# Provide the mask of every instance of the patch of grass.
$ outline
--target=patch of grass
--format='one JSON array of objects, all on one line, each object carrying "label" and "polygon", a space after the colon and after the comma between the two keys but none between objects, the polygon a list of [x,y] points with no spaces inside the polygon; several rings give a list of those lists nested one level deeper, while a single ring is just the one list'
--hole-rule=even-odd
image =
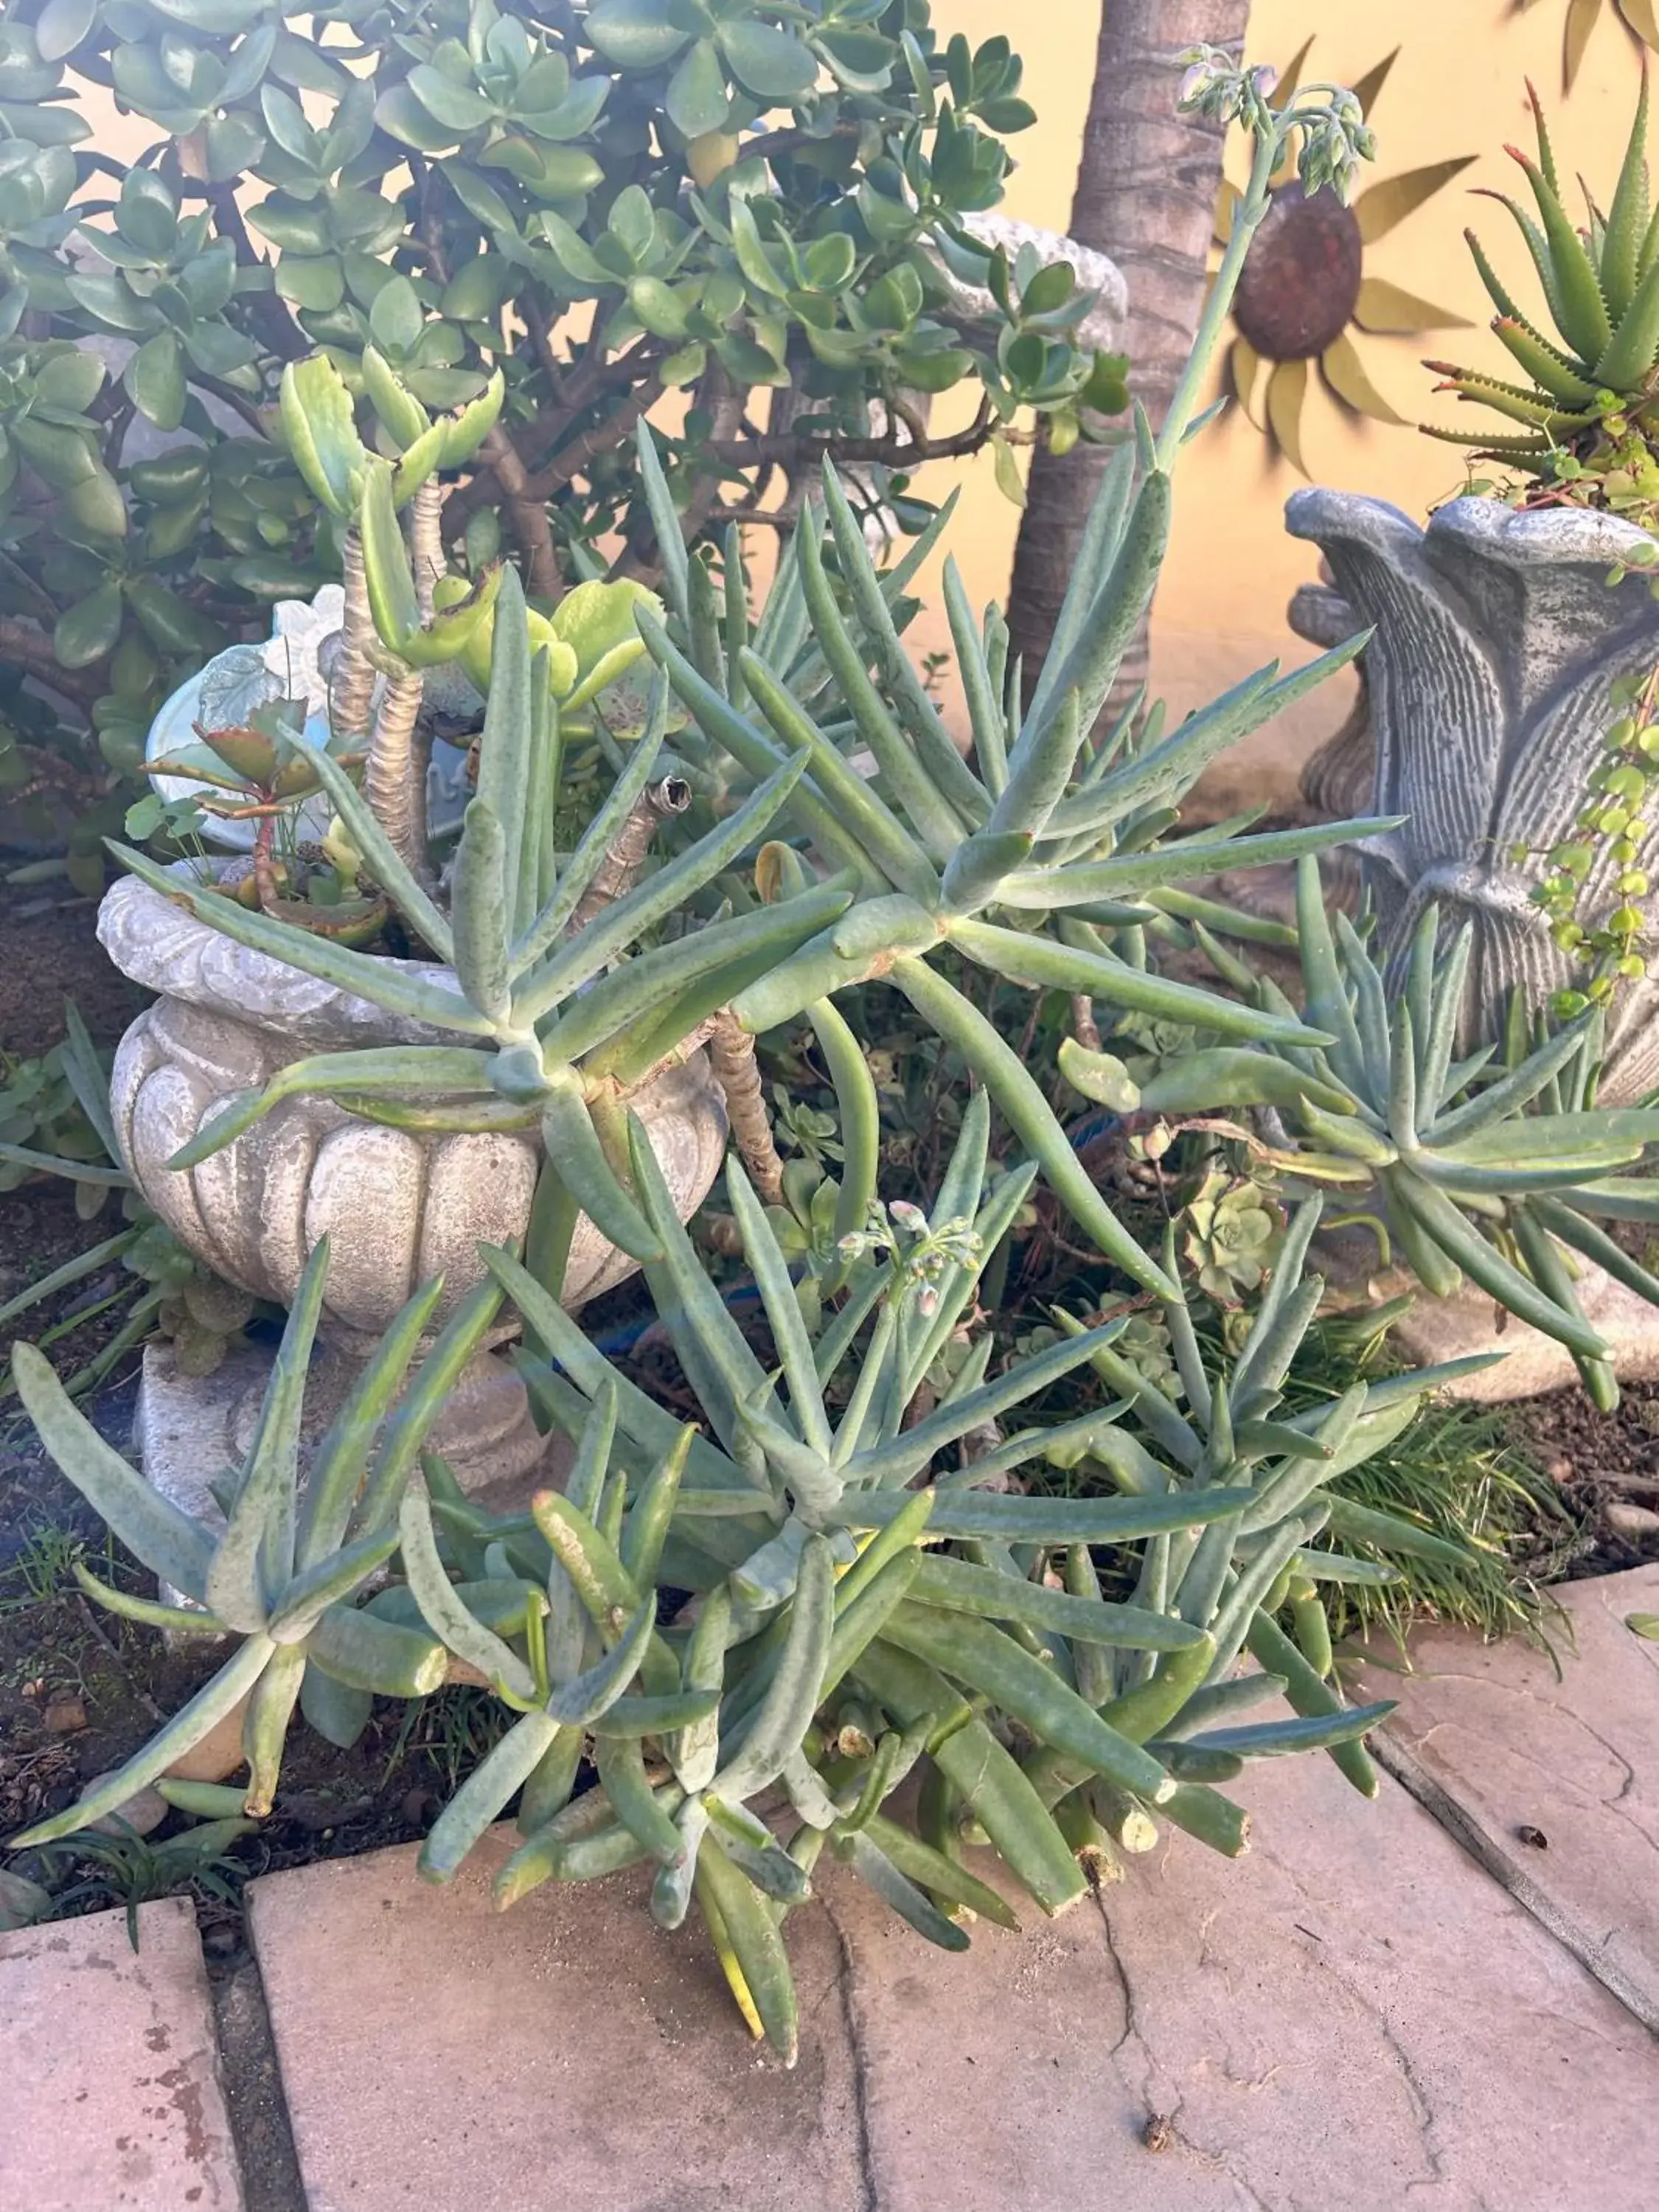
[{"label": "patch of grass", "polygon": [[416,1760],[424,1760],[435,1776],[443,1795],[449,1797],[513,1724],[513,1716],[488,1689],[453,1684],[406,1705],[379,1785],[383,1790],[404,1766]]},{"label": "patch of grass", "polygon": [[[1462,1547],[1470,1556],[1466,1567],[1393,1555],[1396,1579],[1384,1585],[1322,1583],[1334,1639],[1386,1632],[1403,1650],[1406,1630],[1414,1618],[1430,1617],[1475,1630],[1489,1640],[1517,1632],[1547,1650],[1570,1634],[1567,1614],[1547,1589],[1590,1545],[1590,1535],[1516,1442],[1501,1409],[1444,1399],[1430,1401],[1396,1441],[1334,1482],[1333,1491]],[[1359,1374],[1372,1379],[1404,1370],[1382,1340],[1357,1351],[1350,1328],[1339,1320],[1315,1325],[1285,1383],[1285,1412],[1334,1398]],[[1364,1557],[1367,1546],[1342,1547]]]},{"label": "patch of grass", "polygon": [[83,1539],[75,1532],[43,1522],[29,1531],[15,1558],[0,1572],[0,1617],[45,1604],[76,1589],[72,1569],[86,1551]]},{"label": "patch of grass", "polygon": [[127,1823],[112,1819],[110,1834],[79,1830],[55,1843],[41,1846],[33,1856],[71,1872],[77,1879],[50,1893],[51,1910],[42,1917],[67,1918],[117,1905],[125,1906],[129,1939],[135,1952],[138,1949],[137,1910],[143,1903],[188,1893],[234,1906],[240,1905],[240,1884],[250,1870],[228,1856],[229,1848],[243,1836],[254,1832],[256,1823],[244,1819],[222,1819],[197,1824],[158,1842],[139,1834]]}]

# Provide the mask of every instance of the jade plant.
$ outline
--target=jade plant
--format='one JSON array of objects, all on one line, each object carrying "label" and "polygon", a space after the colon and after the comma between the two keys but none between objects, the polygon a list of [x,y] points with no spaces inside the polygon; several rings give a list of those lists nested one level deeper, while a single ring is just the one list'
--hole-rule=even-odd
[{"label": "jade plant", "polygon": [[[1091,300],[1059,268],[1022,283],[969,227],[1001,198],[1012,136],[1034,123],[1009,41],[940,34],[925,0],[842,0],[808,9],[753,1],[581,0],[527,15],[482,0],[377,9],[353,0],[321,19],[279,0],[14,0],[0,36],[0,805],[35,835],[71,823],[76,881],[95,889],[99,832],[115,826],[155,707],[207,656],[338,573],[338,519],[288,459],[271,419],[284,367],[325,346],[355,387],[371,348],[433,413],[475,402],[499,374],[506,397],[447,526],[477,567],[508,550],[546,604],[582,577],[611,532],[634,538],[644,520],[629,433],[667,394],[677,501],[695,538],[829,450],[858,466],[872,501],[911,528],[926,514],[909,473],[933,453],[975,452],[996,435],[1084,437],[1125,403],[1123,366],[1080,335]],[[968,428],[930,437],[916,409],[964,382],[975,394]],[[100,143],[96,118],[112,98],[142,133],[130,165]],[[88,337],[127,356],[113,372],[82,347]],[[161,455],[139,450],[150,429],[176,442]],[[981,295],[964,318],[962,282]]]}]

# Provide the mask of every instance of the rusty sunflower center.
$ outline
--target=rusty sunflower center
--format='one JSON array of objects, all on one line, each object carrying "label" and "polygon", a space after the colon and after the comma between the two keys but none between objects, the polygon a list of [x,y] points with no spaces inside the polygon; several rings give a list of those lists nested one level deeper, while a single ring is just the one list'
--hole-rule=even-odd
[{"label": "rusty sunflower center", "polygon": [[1232,311],[1237,328],[1261,356],[1274,362],[1300,359],[1321,355],[1345,329],[1357,305],[1363,274],[1363,240],[1357,217],[1328,188],[1309,198],[1298,184],[1279,190],[1249,252]]}]

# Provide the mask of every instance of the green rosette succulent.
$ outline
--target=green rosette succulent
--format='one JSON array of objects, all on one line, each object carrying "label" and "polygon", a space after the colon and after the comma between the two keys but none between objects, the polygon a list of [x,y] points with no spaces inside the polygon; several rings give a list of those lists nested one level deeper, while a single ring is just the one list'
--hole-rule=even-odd
[{"label": "green rosette succulent", "polygon": [[1260,1184],[1212,1169],[1182,1212],[1183,1255],[1201,1291],[1220,1305],[1237,1305],[1243,1294],[1256,1291],[1268,1271],[1281,1224],[1277,1209]]}]

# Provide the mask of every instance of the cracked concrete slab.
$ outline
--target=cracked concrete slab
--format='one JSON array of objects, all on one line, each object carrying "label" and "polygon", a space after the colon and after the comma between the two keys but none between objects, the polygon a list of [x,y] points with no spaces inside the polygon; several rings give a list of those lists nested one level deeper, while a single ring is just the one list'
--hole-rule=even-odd
[{"label": "cracked concrete slab", "polygon": [[1559,1677],[1549,1656],[1516,1640],[1488,1646],[1464,1632],[1425,1626],[1412,1637],[1412,1674],[1367,1667],[1363,1693],[1399,1698],[1400,1708],[1387,1724],[1379,1750],[1407,1787],[1656,2033],[1659,2033],[1659,1645],[1636,1637],[1625,1624],[1631,1612],[1659,1612],[1659,1565],[1563,1585],[1556,1591],[1572,1617],[1574,1650],[1559,1645]]},{"label": "cracked concrete slab", "polygon": [[1505,2211],[1520,2205],[1563,2212],[1650,2212],[1659,2158],[1659,2045],[1392,1781],[1368,1804],[1322,1759],[1258,1763],[1238,1787],[1256,1814],[1255,1848],[1231,1863],[1179,1836],[1057,1924],[1023,1910],[1023,1936],[979,1928],[966,1957],[928,1955],[866,1894],[837,1880],[830,1900],[855,1965],[853,1990],[878,2212],[1198,2212]]},{"label": "cracked concrete slab", "polygon": [[176,1898],[137,1907],[138,1951],[133,1952],[122,1910],[0,1935],[0,2203],[9,2212],[242,2212],[243,2188],[219,2079],[213,2017],[191,1903]]},{"label": "cracked concrete slab", "polygon": [[804,1915],[791,1932],[801,2014],[801,2058],[790,2074],[752,2043],[738,2020],[700,1927],[666,1935],[648,1917],[646,1884],[636,1874],[574,1887],[549,1883],[503,1915],[492,1910],[488,1881],[514,1839],[505,1829],[487,1837],[454,1884],[439,1891],[417,1881],[412,1849],[400,1848],[267,1876],[249,1887],[250,1918],[309,2212],[543,2212],[562,2203],[611,2212],[874,2212],[864,2177],[860,2115],[836,1934],[823,1915]]},{"label": "cracked concrete slab", "polygon": [[647,1919],[639,1878],[537,1893],[505,1916],[490,1911],[486,1879],[510,1838],[500,1832],[449,1891],[418,1886],[408,1849],[270,1876],[251,1889],[252,1919],[310,2211],[535,2212],[571,2200],[592,2212],[1650,2212],[1659,2160],[1659,2043],[1393,1781],[1368,1804],[1322,1759],[1301,1758],[1249,1769],[1255,1847],[1232,1863],[1178,1836],[1056,1924],[1026,1906],[1021,1938],[980,1925],[966,1957],[932,1951],[839,1868],[789,1926],[802,2002],[802,2062],[791,2076],[748,2041],[700,1936],[666,1936]]}]

